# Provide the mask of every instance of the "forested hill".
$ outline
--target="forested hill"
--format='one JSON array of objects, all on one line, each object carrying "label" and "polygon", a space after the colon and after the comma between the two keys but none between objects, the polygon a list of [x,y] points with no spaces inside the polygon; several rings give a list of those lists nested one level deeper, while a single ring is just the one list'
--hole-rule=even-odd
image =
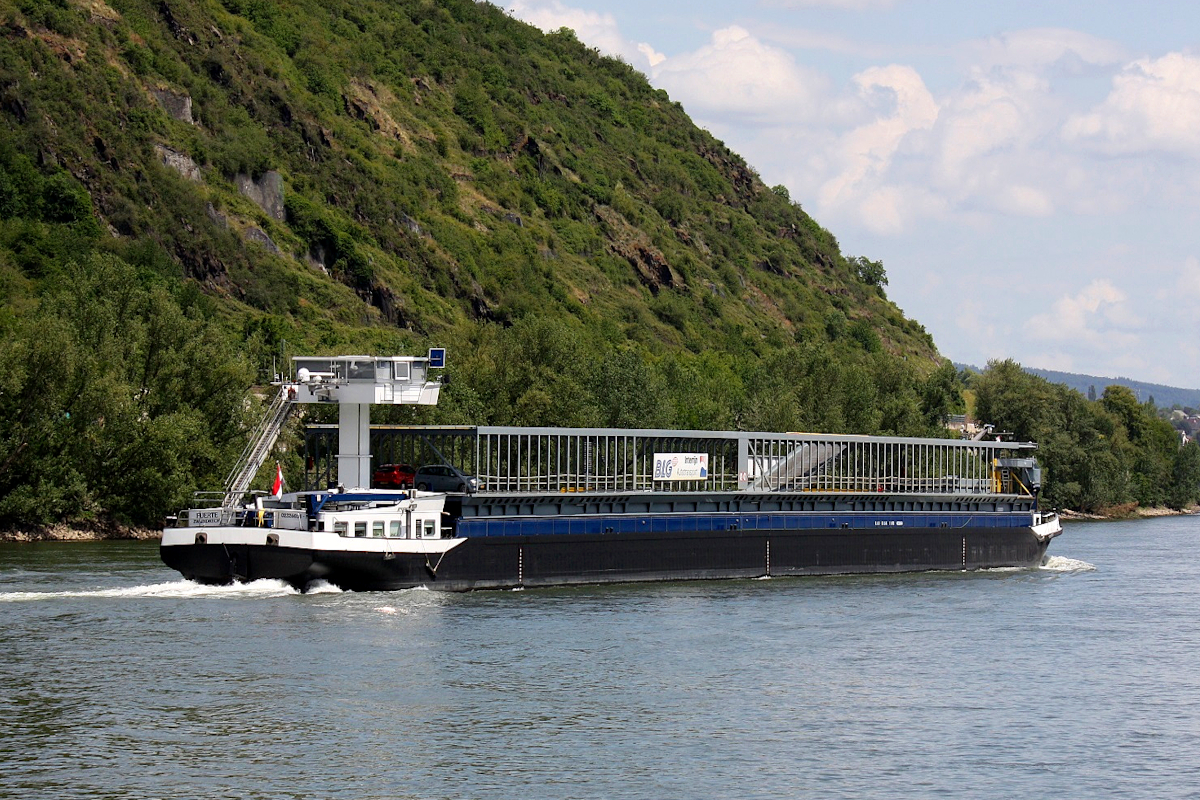
[{"label": "forested hill", "polygon": [[582,45],[569,30],[546,35],[487,4],[465,0],[0,0],[0,444],[0,524],[96,515],[149,523],[195,488],[216,488],[244,439],[246,390],[282,356],[335,352],[420,353],[430,344],[449,347],[453,381],[440,408],[409,419],[482,423],[621,425],[913,433],[929,431],[954,398],[952,366],[941,367],[931,338],[887,300],[882,263],[850,255],[780,187],[768,188],[742,159],[691,122],[682,108],[627,65]]},{"label": "forested hill", "polygon": [[[1107,377],[1076,373],[1072,373],[1028,367],[1021,367],[1025,372],[1043,378],[1053,384],[1062,384],[1092,399],[1099,397],[1107,387],[1114,385],[1128,387],[1141,402],[1153,401],[1157,407],[1170,409],[1174,406],[1193,409],[1200,408],[1200,390],[1144,382],[1125,377]],[[961,371],[979,373],[985,371],[974,365],[954,362],[954,366]]]},{"label": "forested hill", "polygon": [[1031,368],[1026,369],[1030,373],[1046,379],[1052,383],[1062,383],[1089,397],[1100,396],[1109,385],[1127,386],[1141,402],[1153,400],[1158,407],[1169,408],[1176,405],[1189,408],[1200,408],[1200,390],[1155,384],[1124,377],[1113,378]]}]

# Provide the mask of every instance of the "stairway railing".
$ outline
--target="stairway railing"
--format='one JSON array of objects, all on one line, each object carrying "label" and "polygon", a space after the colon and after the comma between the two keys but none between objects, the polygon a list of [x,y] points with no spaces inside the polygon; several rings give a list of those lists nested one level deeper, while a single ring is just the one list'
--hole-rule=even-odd
[{"label": "stairway railing", "polygon": [[260,421],[238,461],[227,477],[224,486],[225,490],[224,507],[233,507],[248,490],[251,483],[272,449],[293,406],[292,402],[289,398],[287,387],[280,387],[279,394],[275,397]]}]

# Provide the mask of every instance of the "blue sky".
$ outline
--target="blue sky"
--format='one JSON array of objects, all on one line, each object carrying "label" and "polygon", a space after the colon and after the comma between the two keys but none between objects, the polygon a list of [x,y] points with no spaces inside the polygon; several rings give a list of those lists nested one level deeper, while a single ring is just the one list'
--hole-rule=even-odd
[{"label": "blue sky", "polygon": [[514,16],[548,30],[569,26],[586,43],[625,59],[686,108],[693,119],[746,158],[768,185],[785,184],[792,198],[839,238],[844,253],[883,260],[890,280],[889,296],[930,331],[944,356],[982,366],[991,358],[1011,357],[1029,366],[1200,388],[1200,3],[1000,2],[977,4],[931,0],[760,0],[740,4],[698,0],[510,0],[502,5]]}]

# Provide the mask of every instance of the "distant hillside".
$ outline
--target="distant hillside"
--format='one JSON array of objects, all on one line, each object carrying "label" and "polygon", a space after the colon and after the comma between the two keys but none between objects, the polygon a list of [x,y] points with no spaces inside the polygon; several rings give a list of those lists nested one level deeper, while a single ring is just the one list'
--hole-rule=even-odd
[{"label": "distant hillside", "polygon": [[[1111,385],[1119,385],[1131,389],[1139,401],[1146,402],[1152,398],[1159,408],[1170,408],[1177,405],[1183,408],[1200,409],[1200,389],[1188,389],[1138,381],[1123,377],[1112,378],[1023,367],[1025,372],[1044,378],[1053,383],[1063,384],[1087,397],[1093,388],[1097,396],[1102,395],[1105,388]],[[981,372],[979,368],[970,365],[955,363],[956,368]]]}]

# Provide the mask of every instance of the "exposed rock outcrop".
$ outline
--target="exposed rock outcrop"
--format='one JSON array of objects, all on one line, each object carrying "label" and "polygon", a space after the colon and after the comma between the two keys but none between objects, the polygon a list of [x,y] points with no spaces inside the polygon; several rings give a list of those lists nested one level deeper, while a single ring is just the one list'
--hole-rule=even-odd
[{"label": "exposed rock outcrop", "polygon": [[211,202],[207,202],[205,206],[205,213],[212,222],[222,228],[228,228],[228,221],[227,217],[216,209]]},{"label": "exposed rock outcrop", "polygon": [[195,124],[192,112],[192,100],[189,95],[175,92],[167,89],[150,89],[151,94],[159,104],[172,118],[191,125]]},{"label": "exposed rock outcrop", "polygon": [[257,180],[248,175],[242,174],[235,176],[235,184],[239,192],[253,201],[273,219],[280,221],[285,220],[284,191],[282,176],[277,172],[272,170],[267,172]]},{"label": "exposed rock outcrop", "polygon": [[310,244],[309,250],[304,255],[304,259],[309,265],[327,275],[329,273],[327,261],[328,257],[325,247],[318,243]]},{"label": "exposed rock outcrop", "polygon": [[672,269],[661,251],[654,247],[645,233],[631,225],[619,212],[609,206],[596,206],[595,213],[602,222],[609,236],[609,247],[611,251],[625,259],[634,267],[641,282],[655,295],[663,288],[684,289],[684,282]]},{"label": "exposed rock outcrop", "polygon": [[385,87],[363,82],[358,80],[351,80],[343,97],[346,112],[353,118],[364,122],[377,132],[406,145],[411,144],[409,135],[401,125],[391,116],[386,107],[396,102],[394,95]]},{"label": "exposed rock outcrop", "polygon": [[268,234],[257,227],[253,226],[248,226],[243,232],[244,237],[249,240],[261,244],[270,252],[278,256],[281,251]]},{"label": "exposed rock outcrop", "polygon": [[176,171],[185,178],[197,182],[202,181],[202,176],[198,166],[191,157],[163,145],[155,144],[154,149],[163,164]]}]

